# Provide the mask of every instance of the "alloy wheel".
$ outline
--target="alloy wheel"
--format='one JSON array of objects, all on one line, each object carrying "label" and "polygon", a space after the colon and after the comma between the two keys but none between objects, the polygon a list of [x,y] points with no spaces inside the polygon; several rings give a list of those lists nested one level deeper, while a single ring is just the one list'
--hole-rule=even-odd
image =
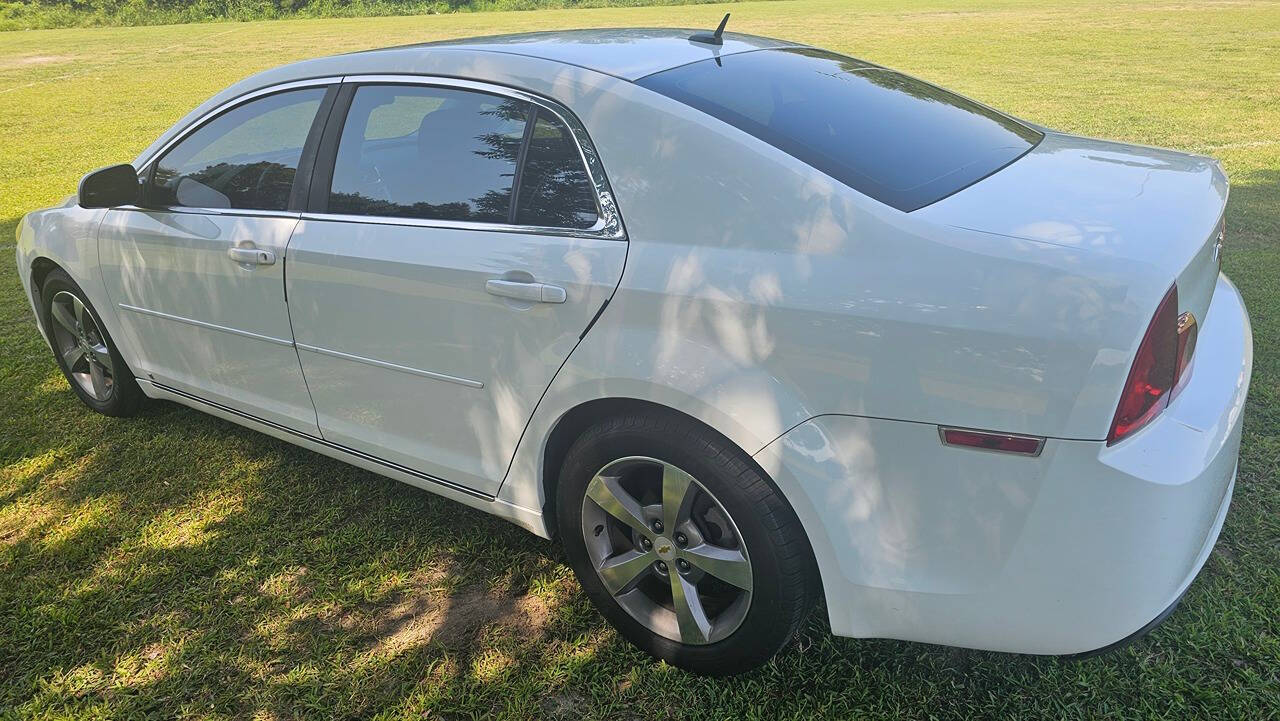
[{"label": "alloy wheel", "polygon": [[750,557],[736,525],[711,492],[683,469],[657,459],[637,456],[614,460],[596,473],[588,484],[582,510],[582,530],[589,557],[602,584],[630,616],[653,632],[686,645],[712,644],[729,636],[741,625],[749,609],[753,585]]},{"label": "alloy wheel", "polygon": [[109,399],[114,387],[114,365],[103,333],[96,320],[80,298],[68,291],[59,291],[52,298],[50,309],[55,348],[65,363],[68,373],[84,392],[97,401],[103,402]]}]

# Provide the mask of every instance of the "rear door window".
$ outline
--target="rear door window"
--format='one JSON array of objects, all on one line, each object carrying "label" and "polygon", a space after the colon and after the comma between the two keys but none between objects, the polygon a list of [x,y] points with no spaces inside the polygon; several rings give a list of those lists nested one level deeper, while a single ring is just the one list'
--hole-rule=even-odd
[{"label": "rear door window", "polygon": [[531,104],[482,92],[430,86],[366,85],[356,90],[339,140],[327,213],[495,223],[509,223],[516,171]]},{"label": "rear door window", "polygon": [[711,115],[774,146],[875,200],[907,212],[931,204],[1003,168],[1033,148],[1044,134],[990,108],[909,76],[827,51],[803,47],[749,52],[696,62],[641,78],[639,84]]},{"label": "rear door window", "polygon": [[594,190],[577,145],[565,124],[548,111],[539,108],[522,168],[516,224],[573,229],[586,229],[594,225],[598,217]]}]

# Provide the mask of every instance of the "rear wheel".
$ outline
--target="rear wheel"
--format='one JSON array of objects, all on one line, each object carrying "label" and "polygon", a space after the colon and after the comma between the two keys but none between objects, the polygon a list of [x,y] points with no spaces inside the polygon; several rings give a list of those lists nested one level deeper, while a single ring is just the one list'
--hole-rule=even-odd
[{"label": "rear wheel", "polygon": [[58,364],[73,390],[87,406],[105,415],[126,416],[136,414],[143,397],[142,392],[83,291],[66,273],[59,269],[50,272],[41,290],[45,325]]},{"label": "rear wheel", "polygon": [[571,563],[591,600],[627,639],[654,656],[697,673],[720,676],[742,672],[765,663],[784,646],[811,609],[815,587],[811,552],[793,510],[744,453],[725,438],[684,417],[656,413],[613,418],[586,431],[567,453],[557,494],[558,527]]}]

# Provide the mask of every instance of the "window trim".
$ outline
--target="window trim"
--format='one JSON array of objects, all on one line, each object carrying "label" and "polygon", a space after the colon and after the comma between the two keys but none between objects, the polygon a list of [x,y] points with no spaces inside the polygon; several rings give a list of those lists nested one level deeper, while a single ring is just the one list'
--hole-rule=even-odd
[{"label": "window trim", "polygon": [[[1022,133],[1011,131],[1028,142],[1027,147],[996,167],[956,188],[921,203],[904,203],[899,196],[959,171],[972,164],[967,164],[906,190],[895,189],[860,171],[853,172],[872,181],[872,185],[892,192],[875,194],[833,171],[829,164],[814,163],[811,157],[827,157],[825,153],[800,140],[786,136],[770,127],[733,109],[692,93],[673,93],[654,85],[653,80],[710,62],[711,59],[702,59],[650,73],[634,81],[636,85],[698,113],[787,155],[869,200],[902,213],[911,213],[942,201],[1000,172],[1035,150],[1049,134],[1048,130],[969,97],[909,74],[826,49],[810,46],[797,45],[786,47],[759,48],[734,55],[792,54],[813,57],[815,53],[826,60],[839,59],[858,63],[859,67],[847,72],[869,80],[871,73],[888,73],[931,87],[1007,121],[1012,125],[1038,136],[1033,140],[1023,137]],[[714,112],[703,105],[719,106],[721,113]]]},{"label": "window trim", "polygon": [[[466,79],[440,76],[392,74],[343,75],[341,89],[318,149],[310,196],[300,218],[307,220],[498,232],[623,240],[627,236],[618,209],[595,148],[580,121],[560,104],[538,95],[511,87]],[[390,216],[340,214],[315,209],[326,205],[340,138],[355,90],[362,85],[413,85],[473,91],[523,101],[532,105],[538,112],[547,111],[568,128],[593,187],[597,212],[597,221],[590,228],[580,229],[493,222],[409,218]],[[513,188],[518,185],[521,168],[517,168],[517,176],[513,181]],[[518,198],[513,196],[512,209],[518,204]]]},{"label": "window trim", "polygon": [[336,90],[342,82],[342,76],[332,76],[284,83],[263,88],[240,95],[219,105],[190,123],[139,164],[139,177],[145,177],[144,189],[151,186],[156,165],[171,149],[220,116],[250,102],[272,95],[293,90],[313,88],[327,88],[305,140],[288,206],[285,210],[214,208],[190,206],[155,206],[131,205],[117,208],[123,210],[245,217],[300,218],[301,209],[293,204],[298,198],[299,177],[306,166],[310,177],[315,155],[312,141],[324,128],[323,122],[318,122],[322,115],[327,116],[331,110]]},{"label": "window trim", "polygon": [[[572,112],[557,102],[533,93],[503,85],[444,76],[401,74],[368,74],[329,76],[285,82],[253,90],[227,100],[194,120],[139,163],[139,175],[150,179],[156,161],[175,145],[216,117],[241,105],[265,96],[289,90],[330,86],[325,98],[335,98],[327,113],[323,103],[311,132],[319,138],[309,159],[310,135],[299,168],[300,174],[303,162],[310,162],[311,168],[302,207],[283,211],[266,210],[186,207],[150,208],[136,205],[122,206],[119,210],[215,215],[237,217],[271,217],[343,222],[591,238],[626,241],[627,236],[617,204],[597,152],[584,126]],[[340,134],[355,87],[364,83],[423,85],[473,90],[523,100],[550,112],[570,130],[593,187],[598,214],[597,222],[588,229],[573,229],[544,226],[335,214],[310,211],[310,195],[323,170],[322,160],[331,173],[336,154],[336,139],[331,148],[325,146],[333,127]],[[317,120],[321,114],[327,114],[322,124]]]},{"label": "window trim", "polygon": [[288,202],[287,209],[299,212],[306,208],[315,174],[315,166],[324,133],[338,100],[342,87],[341,83],[328,85],[304,143],[303,150],[295,176],[295,181]]},{"label": "window trim", "polygon": [[[527,156],[538,119],[539,109],[537,105],[531,104],[527,106],[526,124],[517,158],[511,194],[511,199],[508,209],[507,224],[514,225],[519,211],[520,195]],[[599,210],[597,205],[597,221],[599,218]]]}]

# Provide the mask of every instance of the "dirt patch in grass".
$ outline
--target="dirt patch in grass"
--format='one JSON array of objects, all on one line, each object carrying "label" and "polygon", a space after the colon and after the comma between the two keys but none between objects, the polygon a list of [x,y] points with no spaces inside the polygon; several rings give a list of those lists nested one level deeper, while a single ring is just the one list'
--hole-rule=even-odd
[{"label": "dirt patch in grass", "polygon": [[586,699],[580,694],[571,690],[566,690],[561,692],[547,695],[539,704],[539,708],[544,718],[553,719],[566,719],[579,718]]},{"label": "dirt patch in grass", "polygon": [[24,57],[10,58],[0,62],[0,69],[24,68],[29,67],[63,63],[74,60],[74,56],[60,55],[33,55]]},{"label": "dirt patch in grass", "polygon": [[310,596],[311,590],[307,583],[308,568],[304,565],[286,570],[262,583],[259,589],[263,594],[290,603],[296,603],[304,600]]},{"label": "dirt patch in grass", "polygon": [[522,641],[541,637],[551,615],[547,602],[537,597],[476,588],[466,588],[453,593],[419,591],[401,596],[391,603],[367,609],[349,611],[336,618],[336,627],[359,637],[361,646],[380,653],[393,653],[425,645],[434,645],[453,650],[472,646],[479,638],[490,633],[518,636]]}]

